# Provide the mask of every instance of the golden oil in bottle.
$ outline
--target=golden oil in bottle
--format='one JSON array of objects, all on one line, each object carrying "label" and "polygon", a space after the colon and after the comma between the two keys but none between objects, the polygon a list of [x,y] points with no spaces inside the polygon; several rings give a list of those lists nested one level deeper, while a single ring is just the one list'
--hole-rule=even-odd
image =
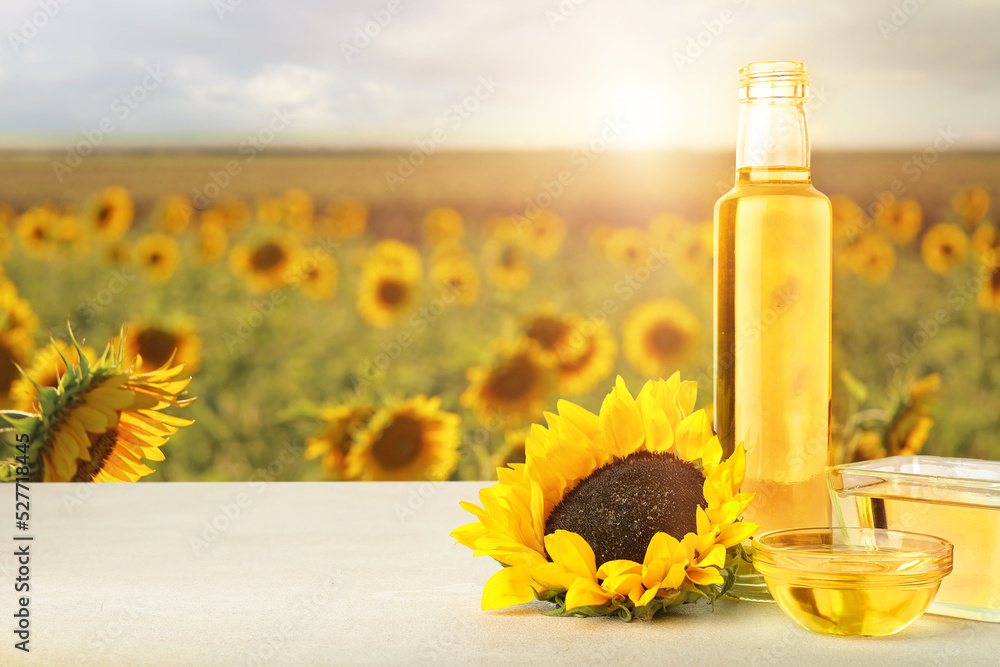
[{"label": "golden oil in bottle", "polygon": [[[761,525],[761,531],[806,526],[827,526],[830,522],[830,507],[824,472],[828,456],[831,379],[831,210],[829,200],[811,186],[804,104],[807,98],[806,71],[800,63],[753,63],[740,70],[741,111],[735,187],[718,201],[715,208],[715,426],[727,454],[741,441],[748,452],[744,491],[758,494],[743,518]],[[762,579],[745,566],[731,594],[739,598],[768,600]]]}]

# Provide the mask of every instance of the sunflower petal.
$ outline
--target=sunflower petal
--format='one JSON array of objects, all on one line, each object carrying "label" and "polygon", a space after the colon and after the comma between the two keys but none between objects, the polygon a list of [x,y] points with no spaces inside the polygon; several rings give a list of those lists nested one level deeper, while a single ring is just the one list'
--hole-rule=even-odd
[{"label": "sunflower petal", "polygon": [[489,610],[502,608],[531,601],[534,597],[533,581],[527,569],[520,567],[505,567],[491,577],[484,586],[481,605],[483,610]]}]

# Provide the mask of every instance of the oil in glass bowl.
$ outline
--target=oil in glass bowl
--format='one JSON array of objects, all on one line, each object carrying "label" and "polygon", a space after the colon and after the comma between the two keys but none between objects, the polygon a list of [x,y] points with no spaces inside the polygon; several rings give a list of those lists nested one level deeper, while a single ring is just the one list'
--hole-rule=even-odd
[{"label": "oil in glass bowl", "polygon": [[807,629],[824,634],[856,636],[884,636],[897,633],[918,619],[934,598],[942,579],[952,570],[952,544],[946,540],[923,534],[863,528],[806,528],[768,532],[755,539],[754,565],[765,581],[772,596],[791,618]]}]

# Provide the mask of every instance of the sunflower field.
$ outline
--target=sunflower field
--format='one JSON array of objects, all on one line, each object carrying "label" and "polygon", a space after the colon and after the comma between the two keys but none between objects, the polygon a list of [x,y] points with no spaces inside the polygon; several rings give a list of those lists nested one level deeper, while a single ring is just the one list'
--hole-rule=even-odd
[{"label": "sunflower field", "polygon": [[[712,195],[672,193],[659,208],[561,206],[570,199],[515,205],[521,193],[490,199],[488,186],[462,202],[447,202],[447,187],[402,201],[380,192],[382,171],[361,169],[354,181],[311,188],[315,175],[288,185],[288,174],[207,198],[199,191],[149,176],[140,188],[117,172],[85,191],[37,183],[0,206],[3,276],[0,280],[0,392],[5,408],[32,413],[44,387],[55,387],[82,355],[95,365],[106,342],[114,339],[134,373],[153,374],[178,363],[192,379],[177,414],[194,422],[172,433],[161,460],[136,474],[156,480],[392,480],[495,479],[497,466],[524,460],[524,437],[563,398],[595,412],[619,374],[630,387],[677,372],[699,383],[698,407],[712,407]],[[828,189],[834,208],[834,459],[845,462],[910,452],[1000,459],[1000,262],[995,185],[929,180],[900,196],[869,196],[867,184]]]}]

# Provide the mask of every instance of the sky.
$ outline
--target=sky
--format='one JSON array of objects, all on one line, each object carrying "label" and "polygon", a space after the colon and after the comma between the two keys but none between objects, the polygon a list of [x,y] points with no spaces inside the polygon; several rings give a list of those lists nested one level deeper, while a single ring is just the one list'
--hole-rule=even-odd
[{"label": "sky", "polygon": [[279,145],[344,148],[397,147],[432,143],[439,148],[573,148],[612,134],[623,148],[730,150],[736,138],[736,70],[750,61],[793,60],[805,62],[811,73],[810,134],[814,147],[824,149],[919,149],[932,145],[939,132],[951,132],[959,148],[1000,149],[1000,2],[989,0],[853,0],[837,2],[734,0],[636,2],[632,0],[387,0],[326,2],[317,0],[5,0],[0,7],[0,147],[66,147],[85,140],[98,145],[233,146],[253,136]]}]

